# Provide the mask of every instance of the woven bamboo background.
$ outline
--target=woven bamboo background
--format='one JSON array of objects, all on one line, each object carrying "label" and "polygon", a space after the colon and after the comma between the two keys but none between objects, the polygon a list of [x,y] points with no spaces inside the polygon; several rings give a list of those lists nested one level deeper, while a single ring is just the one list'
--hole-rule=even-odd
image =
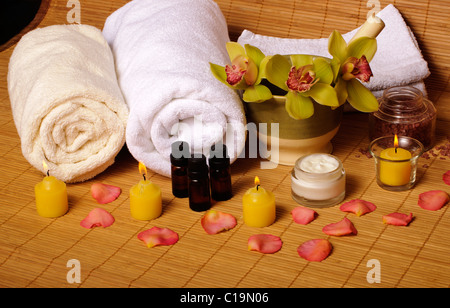
[{"label": "woven bamboo background", "polygon": [[[436,212],[424,210],[417,206],[418,194],[433,189],[450,190],[442,180],[442,174],[450,168],[450,157],[441,155],[420,159],[417,184],[414,189],[403,192],[388,192],[378,187],[375,180],[374,161],[360,152],[368,146],[367,114],[346,114],[338,134],[333,140],[334,154],[342,160],[348,176],[346,201],[357,198],[373,202],[378,206],[376,211],[361,217],[342,212],[336,207],[317,210],[319,217],[306,227],[293,222],[289,212],[298,205],[290,198],[290,167],[280,165],[275,169],[260,169],[260,159],[241,159],[231,166],[234,196],[230,201],[214,203],[212,208],[235,215],[239,223],[234,229],[215,235],[206,235],[200,224],[202,214],[189,210],[187,200],[174,198],[171,193],[170,179],[151,173],[151,179],[162,188],[164,212],[158,219],[148,222],[134,220],[129,213],[128,191],[140,178],[136,162],[124,147],[115,164],[91,181],[68,185],[70,211],[65,216],[55,219],[42,218],[36,214],[34,199],[34,185],[42,179],[42,173],[34,169],[22,156],[20,144],[11,113],[6,82],[7,65],[15,44],[9,44],[0,54],[0,287],[184,287],[206,288],[213,287],[276,287],[285,288],[310,287],[450,287],[450,216],[449,205]],[[232,36],[246,28],[260,33],[291,37],[308,37],[327,36],[332,29],[349,30],[362,23],[367,10],[364,1],[315,1],[313,5],[302,1],[218,1],[229,23]],[[393,2],[401,10],[417,35],[432,69],[431,94],[440,109],[436,147],[450,143],[450,100],[448,40],[449,1],[404,1]],[[275,193],[277,205],[277,220],[273,225],[260,229],[243,225],[241,199],[246,190],[252,186],[255,175],[260,177],[263,186]],[[81,1],[81,22],[101,28],[107,16],[128,1],[87,1]],[[314,238],[328,238],[334,247],[332,253],[323,263],[309,262],[297,256],[296,249],[302,242]],[[153,226],[170,228],[179,234],[180,240],[175,245],[148,248],[136,238],[138,233]],[[270,233],[281,237],[284,246],[278,253],[267,255],[247,250],[247,237],[258,233]],[[101,207],[111,212],[116,221],[110,228],[83,229],[78,223],[95,207]],[[98,205],[90,194],[90,187],[95,181],[122,187],[122,195],[110,204]],[[66,23],[67,0],[51,1],[47,10],[43,10],[39,26]],[[358,236],[338,237],[327,236],[320,230],[327,224],[339,221],[344,217],[349,218],[358,230]],[[407,227],[388,226],[382,223],[381,216],[392,212],[413,213],[415,220]],[[81,282],[71,284],[65,279],[68,272],[67,261],[78,259],[81,266]],[[380,283],[369,284],[366,277],[371,268],[366,265],[371,258],[380,261]],[[304,10],[313,24],[302,31]],[[381,1],[382,8],[387,2]]]}]

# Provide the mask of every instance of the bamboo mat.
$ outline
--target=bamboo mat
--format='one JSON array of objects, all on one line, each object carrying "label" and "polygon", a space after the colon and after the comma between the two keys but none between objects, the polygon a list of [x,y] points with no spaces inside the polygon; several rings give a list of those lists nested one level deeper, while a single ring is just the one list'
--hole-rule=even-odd
[{"label": "bamboo mat", "polygon": [[[20,141],[13,122],[6,85],[7,65],[13,46],[0,52],[0,287],[60,287],[77,288],[100,287],[235,288],[240,287],[263,288],[344,287],[348,288],[385,287],[450,287],[450,217],[449,204],[435,212],[424,210],[417,206],[418,194],[434,189],[450,190],[442,180],[442,174],[450,168],[450,157],[436,156],[420,159],[417,184],[414,189],[404,192],[390,192],[383,190],[376,185],[373,159],[367,157],[361,152],[368,147],[367,114],[346,114],[339,132],[333,140],[334,154],[342,160],[347,173],[347,194],[344,202],[357,198],[373,202],[379,208],[374,212],[360,217],[340,211],[338,206],[325,209],[317,209],[318,218],[304,227],[293,222],[290,212],[297,205],[290,196],[290,166],[279,166],[275,169],[260,169],[260,159],[242,158],[232,165],[233,197],[230,201],[214,203],[212,208],[235,215],[239,224],[233,229],[216,235],[207,235],[199,224],[203,213],[190,211],[187,200],[172,197],[170,180],[157,174],[151,174],[151,180],[161,187],[163,196],[163,215],[157,219],[149,222],[135,220],[130,216],[128,190],[140,180],[137,163],[125,148],[119,154],[115,164],[91,181],[68,185],[70,211],[62,217],[54,219],[42,218],[36,214],[34,199],[34,185],[42,179],[42,173],[31,167],[21,154]],[[251,187],[255,176],[259,176],[262,186],[274,192],[277,205],[277,218],[274,224],[265,228],[252,228],[243,224],[241,199],[246,190]],[[153,226],[166,227],[178,232],[180,239],[175,245],[148,248],[136,238],[138,233]],[[102,5],[92,1],[82,1],[82,22],[101,27],[106,17],[127,1],[103,1]],[[312,238],[327,238],[333,245],[332,254],[322,262],[309,262],[299,257],[296,250],[301,243]],[[247,237],[258,233],[268,233],[282,237],[283,247],[278,253],[266,255],[247,250]],[[101,207],[112,213],[116,222],[109,228],[83,229],[78,223],[95,207]],[[99,206],[90,194],[90,187],[96,181],[121,187],[123,193],[113,203]],[[339,221],[345,217],[350,218],[358,231],[357,236],[337,237],[326,236],[320,229],[327,224]],[[52,1],[40,26],[64,22],[68,9],[65,1]],[[389,226],[382,223],[381,217],[392,212],[413,213],[415,218],[408,227]],[[436,146],[449,144],[450,121],[438,120]],[[69,284],[66,277],[71,267],[67,267],[67,261],[77,259],[81,267],[81,282]],[[378,260],[380,267],[380,283],[369,284],[367,276],[372,268],[367,265],[369,260]]]}]

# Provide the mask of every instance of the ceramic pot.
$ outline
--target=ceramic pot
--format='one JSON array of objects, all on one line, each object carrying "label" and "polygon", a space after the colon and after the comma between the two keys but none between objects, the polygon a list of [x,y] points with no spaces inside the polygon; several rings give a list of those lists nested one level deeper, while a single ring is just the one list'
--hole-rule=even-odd
[{"label": "ceramic pot", "polygon": [[[342,118],[343,106],[333,110],[331,107],[314,103],[314,114],[309,118],[301,120],[296,120],[290,117],[285,108],[286,97],[274,95],[272,99],[259,103],[245,103],[247,119],[248,123],[255,123],[258,131],[259,142],[266,143],[267,152],[261,151],[260,145],[260,156],[268,159],[277,164],[293,166],[298,158],[305,155],[313,153],[331,153],[333,148],[330,140],[335,136],[339,129]],[[276,130],[272,136],[272,123],[279,123],[278,127],[279,132],[277,137]],[[267,129],[264,129],[265,125],[259,125],[267,122]],[[278,151],[275,150],[278,143]]]}]

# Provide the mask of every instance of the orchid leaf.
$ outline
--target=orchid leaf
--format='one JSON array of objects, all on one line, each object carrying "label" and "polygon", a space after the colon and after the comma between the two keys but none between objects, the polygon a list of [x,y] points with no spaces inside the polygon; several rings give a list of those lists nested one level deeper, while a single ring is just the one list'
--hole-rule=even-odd
[{"label": "orchid leaf", "polygon": [[342,36],[338,31],[334,30],[331,34],[328,40],[328,50],[330,54],[340,60],[340,62],[344,62],[347,57],[347,44]]},{"label": "orchid leaf", "polygon": [[378,102],[377,100],[370,90],[369,90],[356,79],[352,79],[347,82],[348,102],[357,110],[364,112],[373,112],[378,110]]},{"label": "orchid leaf", "polygon": [[276,54],[269,59],[265,68],[265,74],[268,81],[280,88],[286,91],[289,90],[286,84],[289,74],[290,68],[291,70],[291,65],[288,59],[281,55]]},{"label": "orchid leaf", "polygon": [[308,97],[303,96],[296,92],[289,91],[286,96],[286,110],[291,117],[298,120],[308,118],[312,116],[314,112],[314,108],[312,100]]},{"label": "orchid leaf", "polygon": [[335,88],[336,93],[338,98],[339,105],[343,105],[347,100],[348,95],[347,88],[347,81],[346,81],[341,78],[339,78],[336,83]]},{"label": "orchid leaf", "polygon": [[313,56],[309,55],[297,54],[295,55],[291,55],[290,57],[292,64],[292,66],[294,66],[297,68],[299,68],[306,65],[310,65],[313,64]]},{"label": "orchid leaf", "polygon": [[246,102],[259,103],[270,99],[272,96],[270,89],[263,85],[256,85],[246,88],[243,94],[243,100]]},{"label": "orchid leaf", "polygon": [[261,61],[265,58],[265,56],[261,51],[261,50],[256,47],[253,46],[248,44],[245,44],[245,50],[248,57],[253,60],[256,65],[259,66],[260,66]]},{"label": "orchid leaf", "polygon": [[339,103],[335,89],[331,86],[327,84],[321,83],[317,83],[307,92],[306,93],[315,100],[318,104],[334,107],[338,107]]},{"label": "orchid leaf", "polygon": [[255,83],[257,85],[260,83],[263,78],[266,78],[266,66],[271,57],[267,56],[262,59],[259,65],[258,77]]},{"label": "orchid leaf", "polygon": [[227,76],[224,67],[216,64],[210,63],[210,69],[215,78],[217,79],[228,86],[230,86],[227,82]]},{"label": "orchid leaf", "polygon": [[348,57],[355,57],[359,59],[360,58],[364,55],[366,58],[368,62],[370,62],[374,56],[377,50],[377,42],[375,38],[363,37],[361,37],[350,43],[348,47]]},{"label": "orchid leaf", "polygon": [[338,77],[340,71],[341,63],[339,59],[337,58],[333,58],[330,63],[333,73],[333,81],[337,81],[336,80]]},{"label": "orchid leaf", "polygon": [[243,46],[236,42],[227,42],[226,45],[226,49],[228,53],[230,60],[232,61],[239,56],[244,56],[246,55],[245,50]]},{"label": "orchid leaf", "polygon": [[330,63],[327,59],[320,57],[318,57],[313,60],[313,70],[314,70],[316,74],[316,78],[319,78],[319,83],[331,84],[332,81],[333,83],[334,75]]}]

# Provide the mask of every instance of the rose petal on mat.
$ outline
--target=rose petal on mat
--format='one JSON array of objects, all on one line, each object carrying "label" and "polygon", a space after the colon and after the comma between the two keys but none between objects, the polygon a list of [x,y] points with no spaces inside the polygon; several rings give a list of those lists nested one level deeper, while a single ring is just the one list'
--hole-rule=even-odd
[{"label": "rose petal on mat", "polygon": [[351,212],[357,215],[358,217],[368,213],[373,212],[376,208],[376,207],[373,203],[366,201],[358,199],[355,199],[350,201],[346,202],[340,206],[340,210],[346,212]]},{"label": "rose petal on mat", "polygon": [[299,256],[309,261],[320,262],[328,257],[332,249],[332,245],[328,240],[324,239],[314,239],[307,241],[300,245],[297,249]]},{"label": "rose petal on mat", "polygon": [[349,219],[345,217],[344,219],[336,223],[332,223],[325,226],[322,230],[326,235],[340,236],[353,234],[357,235],[357,231],[353,224]]},{"label": "rose petal on mat", "polygon": [[81,226],[88,229],[101,226],[105,228],[111,226],[114,222],[115,220],[113,216],[107,211],[101,208],[94,208],[80,223]]},{"label": "rose petal on mat", "polygon": [[262,253],[272,254],[280,250],[282,246],[282,242],[280,238],[280,237],[269,234],[257,234],[249,237],[248,242],[248,250],[261,252]]},{"label": "rose petal on mat", "polygon": [[201,224],[204,230],[209,234],[216,234],[224,230],[228,230],[233,228],[236,226],[237,222],[234,216],[230,214],[225,213],[214,210],[209,210],[204,215],[201,220]]},{"label": "rose petal on mat", "polygon": [[443,179],[444,183],[447,183],[445,184],[450,185],[450,170],[448,171],[447,172],[443,174]]},{"label": "rose petal on mat", "polygon": [[298,223],[299,224],[305,225],[309,223],[313,220],[315,219],[317,212],[309,208],[308,208],[300,206],[294,208],[291,212],[294,222]]},{"label": "rose petal on mat", "polygon": [[392,213],[382,217],[385,224],[388,224],[398,226],[407,226],[411,221],[413,216],[411,212],[409,215],[401,213]]},{"label": "rose petal on mat", "polygon": [[94,199],[100,204],[105,204],[113,201],[117,199],[121,192],[121,190],[119,187],[111,185],[100,183],[93,183],[91,187],[91,194]]},{"label": "rose petal on mat", "polygon": [[428,191],[420,194],[419,196],[418,205],[422,208],[428,210],[434,211],[438,210],[444,206],[445,204],[449,202],[450,198],[448,194],[444,191],[440,190],[431,190],[433,191]]},{"label": "rose petal on mat", "polygon": [[179,238],[177,233],[170,229],[166,228],[160,228],[155,226],[150,229],[141,232],[137,235],[138,239],[144,242],[149,248],[160,245],[164,245],[166,246],[175,244]]}]

